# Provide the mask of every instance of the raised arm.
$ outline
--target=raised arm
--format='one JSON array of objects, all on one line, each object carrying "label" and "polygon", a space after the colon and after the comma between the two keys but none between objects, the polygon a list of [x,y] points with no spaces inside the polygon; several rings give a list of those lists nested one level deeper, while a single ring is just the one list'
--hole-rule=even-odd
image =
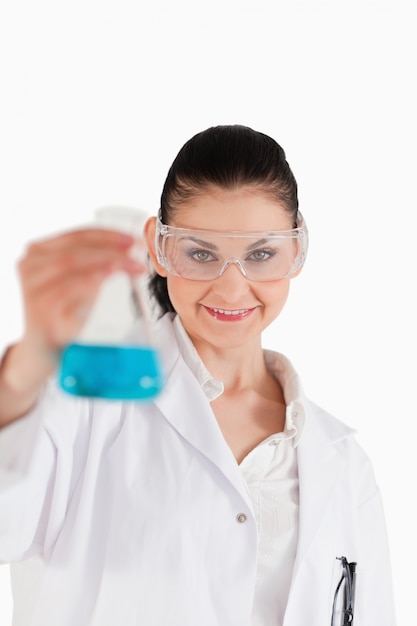
[{"label": "raised arm", "polygon": [[35,403],[45,380],[55,371],[61,349],[75,338],[86,319],[98,293],[102,281],[113,271],[122,270],[132,273],[141,273],[145,268],[129,256],[129,251],[134,242],[132,237],[116,231],[100,229],[87,229],[68,232],[30,245],[18,266],[24,303],[25,327],[22,338],[8,349],[0,366],[0,427],[4,426],[26,414]]}]

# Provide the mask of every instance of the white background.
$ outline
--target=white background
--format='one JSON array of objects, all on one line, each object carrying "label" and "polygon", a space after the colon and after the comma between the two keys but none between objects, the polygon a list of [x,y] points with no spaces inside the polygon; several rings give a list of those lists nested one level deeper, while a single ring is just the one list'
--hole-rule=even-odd
[{"label": "white background", "polygon": [[[169,165],[184,142],[195,133],[215,124],[242,123],[271,135],[282,144],[299,183],[301,207],[309,226],[311,243],[306,269],[294,282],[290,300],[281,317],[265,335],[265,344],[285,352],[296,363],[309,396],[358,430],[358,438],[371,457],[383,495],[390,538],[399,625],[409,623],[415,616],[416,507],[413,477],[417,476],[414,443],[416,412],[414,393],[416,383],[415,176],[416,164],[415,25],[412,0],[282,1],[232,1],[143,3],[126,0],[73,0],[69,2],[3,0],[0,10],[0,346],[18,337],[22,327],[22,311],[15,267],[27,241],[89,220],[95,208],[116,203],[142,207],[154,214]],[[11,605],[7,566],[0,566],[0,626],[11,624]]]}]

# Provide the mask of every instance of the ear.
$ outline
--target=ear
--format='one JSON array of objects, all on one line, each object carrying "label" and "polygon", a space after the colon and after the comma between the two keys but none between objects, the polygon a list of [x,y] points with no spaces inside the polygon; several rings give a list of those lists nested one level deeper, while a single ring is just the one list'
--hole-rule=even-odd
[{"label": "ear", "polygon": [[291,280],[297,277],[298,277],[301,272],[303,268],[303,265],[297,269],[290,277]]},{"label": "ear", "polygon": [[156,217],[151,217],[146,221],[143,232],[147,246],[148,252],[152,263],[156,272],[161,276],[166,277],[167,273],[165,269],[158,262],[155,247],[156,220]]}]

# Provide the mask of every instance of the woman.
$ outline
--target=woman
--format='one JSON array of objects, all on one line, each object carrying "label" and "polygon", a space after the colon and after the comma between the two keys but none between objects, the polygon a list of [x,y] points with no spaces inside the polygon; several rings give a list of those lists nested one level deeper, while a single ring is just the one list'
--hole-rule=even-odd
[{"label": "woman", "polygon": [[[58,351],[76,336],[105,276],[118,269],[137,274],[144,268],[128,256],[134,240],[119,233],[90,230],[73,232],[32,245],[20,267],[26,311],[26,330],[22,340],[7,351],[0,372],[0,409],[2,468],[0,559],[12,563],[17,619],[31,626],[171,625],[176,626],[294,626],[353,623],[357,626],[394,626],[388,551],[380,497],[369,461],[347,427],[305,398],[296,371],[283,355],[261,349],[261,332],[280,314],[288,296],[290,281],[301,271],[307,248],[307,231],[298,209],[297,186],[281,147],[271,138],[240,125],[209,128],[186,143],[171,166],[163,191],[159,216],[148,219],[144,233],[155,272],[149,287],[161,310],[158,328],[166,378],[165,390],[150,404],[111,402],[75,399],[62,393],[51,379]],[[31,591],[22,599],[22,588]]]}]

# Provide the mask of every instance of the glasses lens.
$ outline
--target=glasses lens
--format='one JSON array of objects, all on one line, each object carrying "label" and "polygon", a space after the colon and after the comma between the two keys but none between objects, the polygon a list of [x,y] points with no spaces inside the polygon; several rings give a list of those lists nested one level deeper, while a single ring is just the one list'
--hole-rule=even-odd
[{"label": "glasses lens", "polygon": [[292,231],[284,235],[228,236],[189,231],[177,232],[165,234],[162,249],[167,269],[173,273],[188,279],[201,280],[212,280],[219,276],[227,267],[231,263],[238,262],[247,278],[256,281],[264,281],[277,280],[289,276],[298,268],[302,253],[302,241],[297,231]]}]

